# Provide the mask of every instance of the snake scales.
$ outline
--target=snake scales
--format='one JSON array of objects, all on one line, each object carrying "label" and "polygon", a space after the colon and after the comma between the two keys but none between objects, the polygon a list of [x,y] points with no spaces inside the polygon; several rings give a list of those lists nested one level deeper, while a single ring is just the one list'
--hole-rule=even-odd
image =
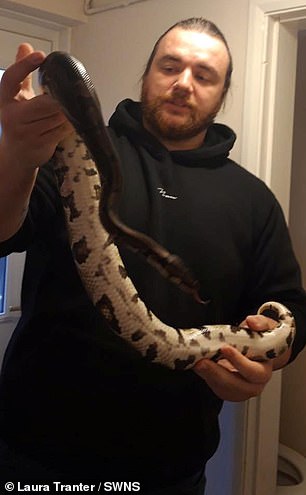
[{"label": "snake scales", "polygon": [[132,345],[149,361],[161,363],[171,368],[181,370],[190,368],[203,357],[215,359],[221,355],[222,344],[229,344],[251,359],[266,360],[282,354],[292,343],[295,333],[294,319],[288,309],[278,302],[267,302],[259,308],[258,314],[270,309],[274,312],[279,322],[274,331],[256,332],[230,325],[213,325],[190,329],[175,329],[164,324],[150,311],[138,297],[137,292],[122,263],[116,244],[120,242],[140,253],[165,276],[201,302],[198,283],[179,259],[147,236],[131,229],[121,222],[117,214],[117,207],[121,189],[121,180],[118,158],[107,133],[93,84],[85,68],[78,60],[63,52],[54,52],[47,56],[39,70],[40,84],[44,91],[50,93],[59,103],[76,130],[59,145],[56,153],[55,166],[60,186],[60,192],[65,211],[73,256],[83,283],[92,301],[110,325],[111,329]]}]

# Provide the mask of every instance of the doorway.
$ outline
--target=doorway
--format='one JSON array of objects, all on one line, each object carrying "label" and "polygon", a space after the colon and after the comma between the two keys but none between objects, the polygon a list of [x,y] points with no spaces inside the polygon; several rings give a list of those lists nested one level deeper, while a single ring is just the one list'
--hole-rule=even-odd
[{"label": "doorway", "polygon": [[[306,30],[298,32],[298,46],[294,119],[293,134],[292,161],[289,218],[289,225],[294,249],[301,268],[304,287],[306,287],[306,220],[305,216],[306,208],[306,177],[305,154],[306,116],[306,99],[305,95],[306,79],[306,68],[305,64],[306,50]],[[283,373],[280,424],[280,441],[306,457],[306,439],[304,433],[306,429],[306,397],[304,391],[306,383],[306,348],[299,357],[290,367],[285,369]]]},{"label": "doorway", "polygon": [[[288,220],[289,216],[293,128],[298,37],[298,33],[306,27],[306,5],[294,0],[250,0],[249,30],[243,134],[242,161],[251,172],[263,179],[272,190],[278,199]],[[277,372],[261,397],[250,401],[247,418],[246,459],[246,469],[243,495],[270,495],[275,492],[280,422],[282,383],[282,372]]]}]

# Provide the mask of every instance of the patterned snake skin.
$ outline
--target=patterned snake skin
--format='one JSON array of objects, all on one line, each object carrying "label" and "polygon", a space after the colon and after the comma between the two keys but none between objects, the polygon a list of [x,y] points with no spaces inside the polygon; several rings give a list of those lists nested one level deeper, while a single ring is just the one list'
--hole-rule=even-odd
[{"label": "patterned snake skin", "polygon": [[189,329],[172,328],[160,321],[144,304],[139,298],[136,290],[124,267],[116,245],[122,243],[142,255],[166,277],[191,295],[200,303],[199,285],[180,259],[146,236],[131,229],[121,222],[117,214],[117,207],[121,190],[121,179],[118,158],[106,131],[97,97],[91,80],[83,65],[73,57],[63,52],[52,52],[45,60],[39,70],[40,83],[44,91],[50,93],[59,103],[76,130],[59,145],[55,158],[55,168],[59,180],[60,192],[65,211],[73,256],[83,283],[91,299],[108,323],[111,329],[137,349],[147,361],[160,363],[173,369],[183,370],[191,368],[201,358],[217,359],[221,355],[222,345],[229,344],[251,359],[264,360],[273,358],[285,352],[292,344],[295,333],[295,321],[288,309],[278,302],[267,302],[259,308],[258,315],[268,310],[273,312],[279,324],[273,331],[257,332],[231,325],[212,325]]}]

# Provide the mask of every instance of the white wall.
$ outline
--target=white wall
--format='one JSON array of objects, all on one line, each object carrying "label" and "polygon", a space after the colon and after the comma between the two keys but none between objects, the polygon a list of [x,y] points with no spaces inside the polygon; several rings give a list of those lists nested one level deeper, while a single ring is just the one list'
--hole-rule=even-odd
[{"label": "white wall", "polygon": [[92,77],[102,104],[105,120],[109,118],[117,103],[127,97],[138,99],[139,89],[138,83],[143,71],[146,61],[157,38],[171,25],[181,19],[194,16],[203,16],[215,22],[223,32],[228,41],[232,51],[234,60],[234,70],[232,91],[229,95],[225,111],[219,115],[218,120],[228,124],[238,133],[238,139],[232,157],[239,161],[240,155],[240,143],[244,84],[248,18],[248,0],[165,0],[149,0],[122,8],[118,8],[90,16],[87,23],[73,28],[71,50],[73,54],[83,62]]}]

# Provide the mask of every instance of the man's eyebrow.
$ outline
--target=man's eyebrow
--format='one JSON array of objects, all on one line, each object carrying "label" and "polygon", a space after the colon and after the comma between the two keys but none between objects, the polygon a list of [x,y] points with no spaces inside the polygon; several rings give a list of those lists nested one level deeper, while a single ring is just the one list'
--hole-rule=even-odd
[{"label": "man's eyebrow", "polygon": [[197,64],[197,67],[200,69],[211,73],[212,75],[219,76],[219,74],[217,70],[212,66],[206,63],[199,62],[201,63]]},{"label": "man's eyebrow", "polygon": [[180,62],[182,61],[180,57],[172,55],[163,55],[158,61],[158,63],[160,63],[169,61],[176,62]]},{"label": "man's eyebrow", "polygon": [[[210,73],[215,77],[219,77],[219,74],[217,70],[211,65],[205,62],[203,62],[199,61],[199,62],[195,64],[198,69],[206,71]],[[163,56],[157,61],[158,64],[166,62],[184,63],[183,59],[180,57],[175,55],[167,54]]]}]

